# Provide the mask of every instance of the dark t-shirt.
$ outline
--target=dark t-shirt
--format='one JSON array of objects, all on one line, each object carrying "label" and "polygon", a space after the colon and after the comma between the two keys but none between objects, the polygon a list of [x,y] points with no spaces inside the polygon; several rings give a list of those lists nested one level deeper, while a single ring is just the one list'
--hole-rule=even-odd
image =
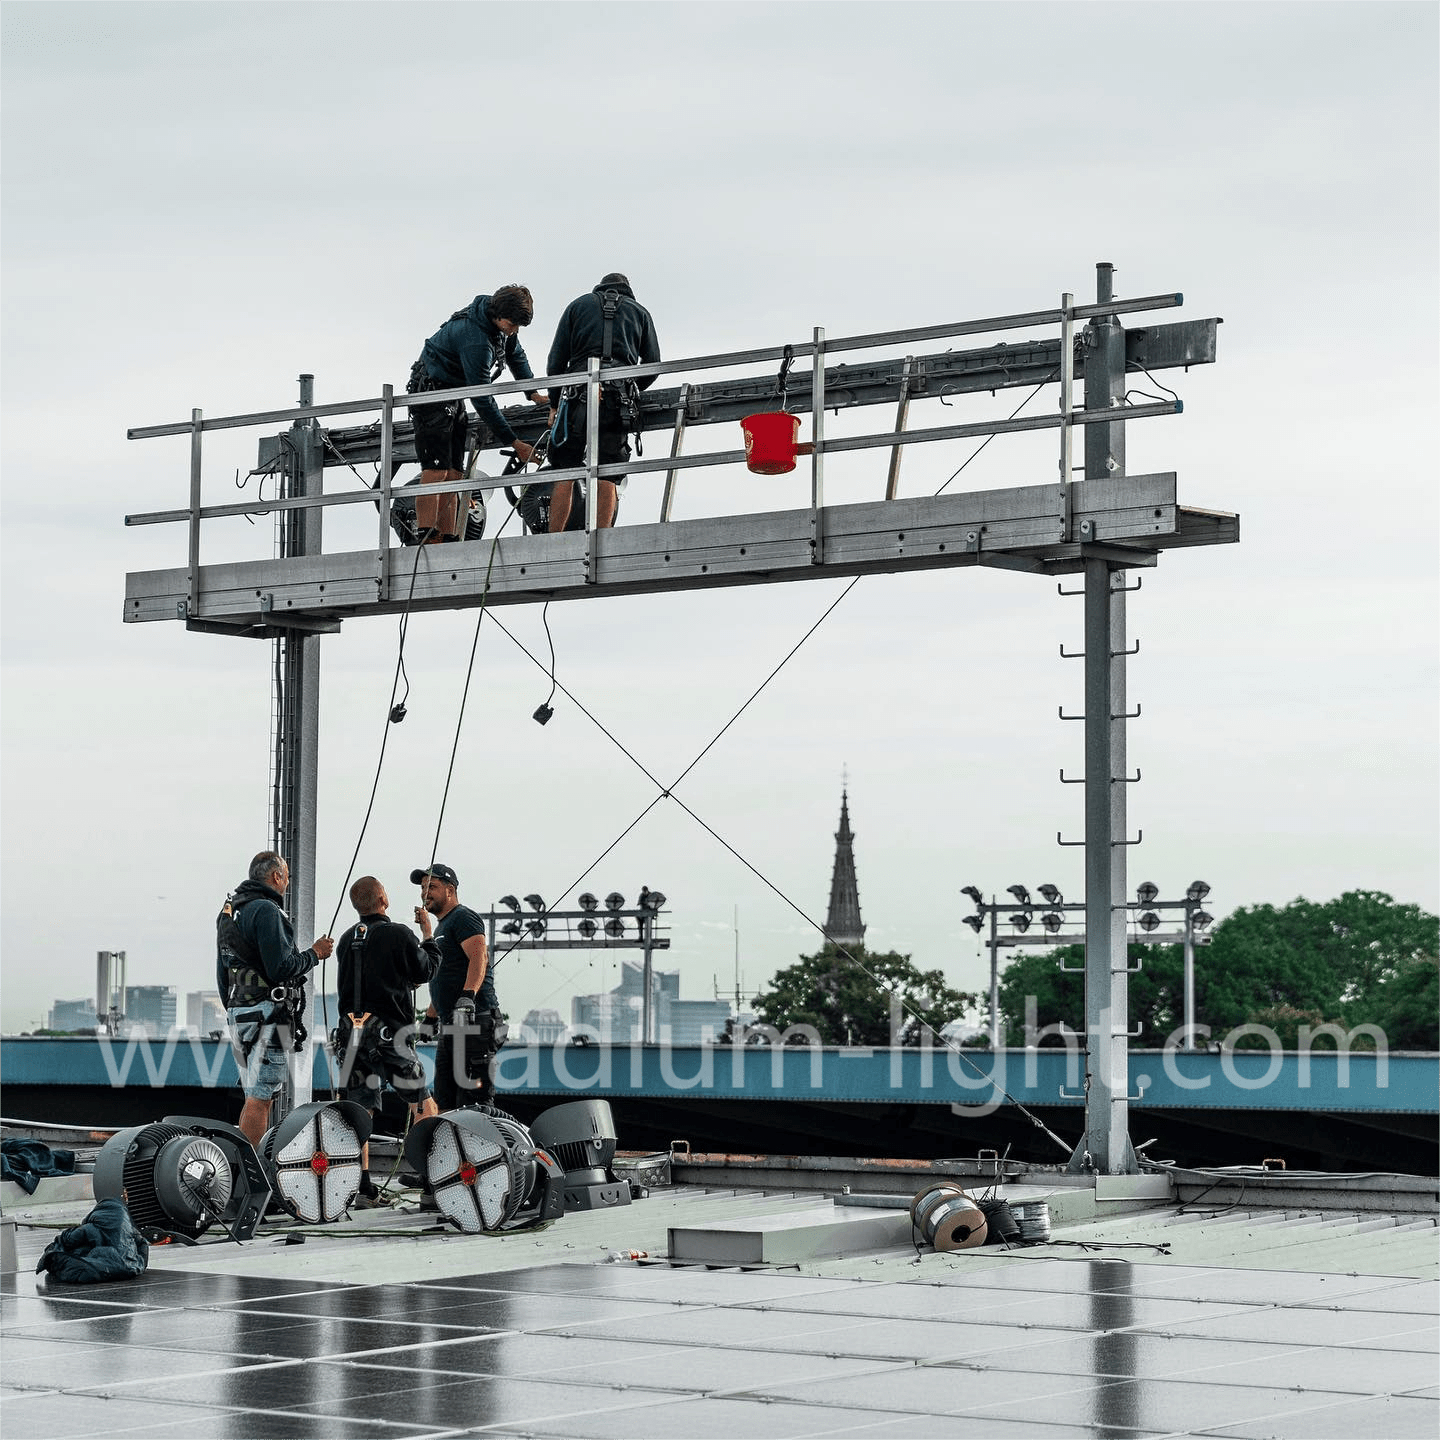
[{"label": "dark t-shirt", "polygon": [[[394,1030],[414,1023],[414,989],[434,976],[441,954],[432,940],[421,944],[412,930],[383,916],[371,915],[362,917],[368,929],[362,950],[359,1011],[374,1013]],[[344,933],[336,946],[338,1002],[342,1013],[355,1011],[355,925]]]},{"label": "dark t-shirt", "polygon": [[[440,968],[431,983],[431,999],[442,1022],[448,1022],[455,1003],[464,987],[469,964],[461,944],[474,935],[486,936],[486,929],[478,914],[463,905],[458,905],[436,924],[435,937],[441,952]],[[476,1000],[476,1010],[498,1009],[498,999],[488,967],[486,976]]]}]

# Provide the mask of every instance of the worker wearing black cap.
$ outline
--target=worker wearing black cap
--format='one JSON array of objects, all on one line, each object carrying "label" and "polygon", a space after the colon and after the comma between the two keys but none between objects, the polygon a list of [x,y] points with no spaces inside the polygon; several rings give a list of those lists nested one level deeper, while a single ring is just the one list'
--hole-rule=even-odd
[{"label": "worker wearing black cap", "polygon": [[[657,363],[661,357],[653,320],[647,309],[637,301],[625,274],[611,271],[589,293],[574,300],[562,314],[547,360],[547,374],[558,375],[584,370],[590,357],[600,357],[602,368]],[[626,433],[639,431],[639,392],[654,383],[655,375],[601,385],[598,464],[623,463],[631,454]],[[549,392],[553,433],[548,457],[552,469],[584,466],[587,429],[585,386],[579,385]],[[549,532],[584,529],[584,514],[571,500],[578,490],[572,481],[530,485],[522,505],[522,517],[534,529],[547,499]],[[617,476],[600,479],[596,511],[600,529],[613,526],[618,506]]]},{"label": "worker wearing black cap", "polygon": [[[442,952],[439,967],[430,984],[432,1007],[441,1027],[437,1046],[434,1094],[441,1112],[490,1098],[492,1088],[488,1064],[473,1064],[484,1054],[493,1054],[500,1015],[497,996],[490,972],[485,927],[478,914],[458,901],[458,876],[450,866],[436,863],[411,871],[410,882],[422,886],[422,905],[415,908],[415,919],[424,932],[427,912],[436,922],[434,937]],[[462,1033],[466,1043],[455,1046],[456,1033]]]}]

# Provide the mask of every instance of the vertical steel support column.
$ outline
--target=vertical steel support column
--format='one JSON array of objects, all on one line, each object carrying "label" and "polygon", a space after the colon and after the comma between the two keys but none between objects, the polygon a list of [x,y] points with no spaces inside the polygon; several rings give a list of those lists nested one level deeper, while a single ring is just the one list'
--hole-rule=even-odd
[{"label": "vertical steel support column", "polygon": [[198,617],[199,612],[200,525],[202,461],[203,412],[199,409],[192,409],[190,500],[187,591],[186,618]]},{"label": "vertical steel support column", "polygon": [[653,1043],[652,1035],[653,1021],[652,979],[653,975],[652,962],[653,951],[652,946],[654,917],[642,915],[639,921],[644,942],[643,955],[642,1044],[647,1046]]},{"label": "vertical steel support column", "polygon": [[812,391],[812,438],[813,442],[812,463],[811,544],[812,564],[822,564],[824,557],[823,513],[824,421],[825,384],[824,354],[825,332],[821,326],[813,330],[814,345]]},{"label": "vertical steel support column", "polygon": [[[380,456],[379,474],[380,496],[377,549],[377,585],[378,599],[383,602],[389,599],[390,586],[389,565],[389,522],[390,518],[394,409],[394,390],[392,384],[386,383],[382,389]],[[463,537],[464,526],[459,530]]]},{"label": "vertical steel support column", "polygon": [[1058,462],[1060,491],[1061,540],[1068,542],[1072,539],[1073,513],[1073,496],[1070,488],[1073,480],[1073,445],[1074,431],[1070,419],[1073,408],[1073,351],[1074,347],[1073,292],[1063,292],[1061,299],[1062,316],[1060,344],[1060,396],[1059,405],[1062,421],[1060,432],[1060,453]]},{"label": "vertical steel support column", "polygon": [[1110,1174],[1133,1173],[1137,1167],[1128,1134],[1128,975],[1126,889],[1126,785],[1115,778],[1125,774],[1124,596],[1122,572],[1113,572],[1104,559],[1085,560],[1085,735],[1086,957],[1085,961],[1086,1107],[1085,1136],[1068,1163],[1071,1170]]},{"label": "vertical steel support column", "polygon": [[990,1037],[992,1050],[999,1048],[998,967],[998,939],[997,935],[998,911],[994,907],[992,894],[992,907],[989,912],[990,932],[988,944],[990,955]]},{"label": "vertical steel support column", "polygon": [[1188,1050],[1195,1048],[1195,1006],[1194,973],[1195,957],[1194,934],[1194,915],[1197,905],[1187,902],[1185,912],[1183,951],[1184,962],[1183,983],[1184,992],[1183,1009],[1184,1041],[1182,1047]]},{"label": "vertical steel support column", "polygon": [[[289,910],[298,943],[307,946],[316,936],[316,854],[319,724],[320,636],[291,630],[277,641],[277,665],[282,691],[277,717],[277,748],[279,752],[273,828],[276,849],[287,859],[290,869]],[[289,430],[293,449],[292,494],[319,495],[323,492],[323,453],[313,419],[298,422]],[[312,1095],[312,1070],[318,1025],[313,1024],[314,977],[307,978],[307,1013],[312,1017],[311,1033],[271,1114],[276,1125],[289,1109],[309,1102]],[[281,556],[318,555],[322,547],[322,509],[286,511],[281,533]],[[313,404],[312,376],[301,376],[301,405]]]},{"label": "vertical steel support column", "polygon": [[598,581],[598,554],[596,537],[598,524],[598,494],[600,383],[601,363],[599,357],[590,357],[587,363],[586,452],[586,537],[585,580],[592,585]]},{"label": "vertical steel support column", "polygon": [[[1125,331],[1116,316],[1106,316],[1092,321],[1086,332],[1085,376],[1085,408],[1089,410],[1121,408],[1125,385]],[[1126,474],[1125,422],[1118,420],[1114,423],[1085,425],[1084,450],[1086,479],[1118,478]],[[1113,266],[1107,262],[1097,264],[1097,303],[1106,303],[1113,299]]]}]

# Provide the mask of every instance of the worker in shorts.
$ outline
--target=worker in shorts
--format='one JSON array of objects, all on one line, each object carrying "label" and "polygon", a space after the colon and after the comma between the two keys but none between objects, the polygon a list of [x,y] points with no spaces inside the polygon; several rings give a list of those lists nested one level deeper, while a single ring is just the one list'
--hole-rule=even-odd
[{"label": "worker in shorts", "polygon": [[[415,989],[433,978],[442,957],[427,914],[420,912],[419,921],[424,939],[419,941],[408,926],[389,920],[389,897],[379,879],[366,875],[351,885],[350,898],[360,919],[342,935],[337,946],[337,992],[342,1015],[333,1039],[345,1098],[373,1110],[379,1107],[383,1090],[389,1086],[411,1105],[412,1120],[434,1115],[439,1112],[415,1048]],[[358,1204],[377,1204],[380,1193],[369,1176],[369,1144],[362,1153],[362,1173]]]}]

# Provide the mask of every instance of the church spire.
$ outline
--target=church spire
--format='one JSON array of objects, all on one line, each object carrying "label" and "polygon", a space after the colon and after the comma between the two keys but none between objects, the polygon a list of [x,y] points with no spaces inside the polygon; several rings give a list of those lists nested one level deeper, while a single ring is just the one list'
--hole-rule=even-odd
[{"label": "church spire", "polygon": [[825,931],[831,942],[844,947],[862,946],[865,930],[861,917],[853,849],[853,840],[848,811],[848,785],[842,785],[842,801],[839,829],[834,833],[837,844]]}]

